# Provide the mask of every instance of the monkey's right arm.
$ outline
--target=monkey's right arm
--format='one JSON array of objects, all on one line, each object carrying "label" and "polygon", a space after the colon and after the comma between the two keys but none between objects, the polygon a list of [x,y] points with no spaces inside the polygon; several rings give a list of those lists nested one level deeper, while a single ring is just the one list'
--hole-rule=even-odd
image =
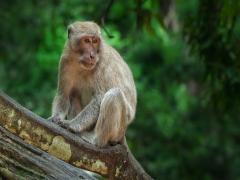
[{"label": "monkey's right arm", "polygon": [[70,98],[69,100],[70,92],[72,87],[70,83],[65,83],[69,81],[67,81],[66,76],[64,72],[65,65],[67,60],[62,58],[60,64],[58,82],[58,88],[57,93],[54,99],[52,107],[52,116],[48,119],[51,120],[53,122],[57,123],[65,118],[68,112],[70,105]]},{"label": "monkey's right arm", "polygon": [[51,120],[53,122],[57,123],[61,121],[59,120],[63,120],[66,116],[70,106],[69,98],[67,97],[62,96],[64,95],[58,94],[57,94],[54,99],[53,103],[52,112],[52,116],[48,119]]},{"label": "monkey's right arm", "polygon": [[99,115],[100,106],[103,95],[98,95],[98,96],[93,98],[87,106],[73,119],[69,121],[70,120],[62,120],[59,122],[61,126],[62,126],[74,132],[76,132],[80,133],[89,128],[96,123],[97,120]]}]

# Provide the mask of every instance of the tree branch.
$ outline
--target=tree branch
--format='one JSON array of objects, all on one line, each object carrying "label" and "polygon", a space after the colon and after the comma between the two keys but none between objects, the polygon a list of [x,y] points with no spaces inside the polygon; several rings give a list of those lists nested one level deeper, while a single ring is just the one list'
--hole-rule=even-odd
[{"label": "tree branch", "polygon": [[111,8],[114,3],[115,0],[109,0],[109,1],[106,6],[102,12],[100,16],[100,19],[99,17],[97,21],[100,25],[101,23],[101,26],[106,33],[106,34],[109,38],[113,38],[114,36],[110,34],[108,30],[106,29],[105,25],[105,21],[107,20],[109,12]]},{"label": "tree branch", "polygon": [[30,145],[26,143],[21,139],[17,137],[2,127],[0,125],[0,180],[2,176],[5,179],[37,179],[76,179],[95,180],[95,179],[82,170],[74,167],[58,159],[51,156],[45,152]]},{"label": "tree branch", "polygon": [[84,141],[78,136],[36,115],[20,105],[2,92],[0,92],[0,125],[9,131],[22,139],[27,143],[44,151],[74,166],[94,172],[95,172],[110,179],[152,179],[143,169],[139,163],[135,159],[129,150],[124,145],[118,145],[99,149],[94,146]]}]

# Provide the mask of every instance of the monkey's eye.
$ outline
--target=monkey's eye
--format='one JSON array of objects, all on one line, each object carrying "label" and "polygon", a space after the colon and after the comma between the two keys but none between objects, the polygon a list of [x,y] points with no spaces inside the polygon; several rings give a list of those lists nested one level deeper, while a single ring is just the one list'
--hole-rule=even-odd
[{"label": "monkey's eye", "polygon": [[90,43],[90,41],[87,37],[86,39],[84,39],[85,44],[86,43]]},{"label": "monkey's eye", "polygon": [[94,44],[98,43],[98,39],[93,39],[93,41],[92,41]]}]

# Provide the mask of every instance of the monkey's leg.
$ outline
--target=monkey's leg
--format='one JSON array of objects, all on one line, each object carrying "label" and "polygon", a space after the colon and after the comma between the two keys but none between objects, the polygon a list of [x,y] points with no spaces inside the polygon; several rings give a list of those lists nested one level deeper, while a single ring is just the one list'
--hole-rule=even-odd
[{"label": "monkey's leg", "polygon": [[99,117],[96,124],[95,131],[95,144],[98,146],[103,146],[107,145],[108,142],[119,142],[123,140],[125,133],[126,128],[127,126],[128,116],[129,106],[124,94],[119,88],[112,88],[105,94],[103,99],[101,103]]},{"label": "monkey's leg", "polygon": [[68,113],[66,119],[72,119],[78,115],[81,111],[82,110],[79,98],[77,97],[75,97],[71,99],[70,104],[69,112]]},{"label": "monkey's leg", "polygon": [[99,114],[99,110],[102,97],[100,94],[98,97],[93,98],[89,104],[79,113],[76,117],[69,121],[67,120],[62,120],[60,121],[60,125],[74,132],[78,132],[79,133],[93,126],[96,122]]}]

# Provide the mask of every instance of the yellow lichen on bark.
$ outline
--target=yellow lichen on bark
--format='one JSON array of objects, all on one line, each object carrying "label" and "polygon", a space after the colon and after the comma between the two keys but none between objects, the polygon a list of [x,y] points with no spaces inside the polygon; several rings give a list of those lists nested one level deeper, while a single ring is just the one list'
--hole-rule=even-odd
[{"label": "yellow lichen on bark", "polygon": [[89,171],[89,169],[94,172],[97,172],[103,175],[107,175],[108,173],[108,169],[105,163],[99,160],[96,160],[90,159],[85,156],[83,156],[81,160],[73,162],[74,165],[80,168],[88,169]]},{"label": "yellow lichen on bark", "polygon": [[49,150],[50,144],[52,144],[53,138],[54,136],[53,135],[48,133],[44,128],[37,126],[33,128],[32,127],[32,132],[34,141],[39,143],[38,144],[38,145],[42,150],[47,151]]},{"label": "yellow lichen on bark", "polygon": [[15,134],[17,133],[17,127],[18,127],[17,123],[16,123],[11,119],[15,118],[16,113],[14,112],[16,111],[7,108],[3,108],[2,111],[4,112],[5,118],[5,122],[4,127],[10,131],[11,132]]},{"label": "yellow lichen on bark", "polygon": [[122,167],[120,166],[121,167],[117,167],[115,173],[115,177],[118,177],[120,173],[120,171]]},{"label": "yellow lichen on bark", "polygon": [[32,142],[32,140],[30,136],[27,132],[28,131],[23,130],[19,133],[19,137],[21,138],[26,142],[30,144],[34,144]]},{"label": "yellow lichen on bark", "polygon": [[52,143],[49,148],[48,153],[54,156],[67,162],[70,160],[72,154],[70,144],[68,144],[62,136],[56,136],[55,138],[54,136]]}]

